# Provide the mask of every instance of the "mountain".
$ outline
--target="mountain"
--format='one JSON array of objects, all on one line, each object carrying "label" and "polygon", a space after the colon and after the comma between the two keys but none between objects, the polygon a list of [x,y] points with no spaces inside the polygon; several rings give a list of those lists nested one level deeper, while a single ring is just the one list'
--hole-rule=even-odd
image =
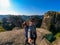
[{"label": "mountain", "polygon": [[0,15],[0,20],[2,20],[4,18],[8,18],[10,16],[8,15]]},{"label": "mountain", "polygon": [[[14,15],[0,15],[0,20],[2,20],[3,18],[7,18]],[[31,16],[26,16],[26,15],[18,15],[18,16],[21,16],[23,20],[29,19]],[[32,16],[38,16],[39,18],[43,18],[43,15],[32,15]],[[16,16],[17,16],[17,15]]]}]

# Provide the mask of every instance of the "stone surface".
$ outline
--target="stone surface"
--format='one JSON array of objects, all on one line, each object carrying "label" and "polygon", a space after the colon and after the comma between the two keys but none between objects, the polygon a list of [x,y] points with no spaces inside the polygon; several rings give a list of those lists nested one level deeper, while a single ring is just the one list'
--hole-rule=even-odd
[{"label": "stone surface", "polygon": [[58,39],[56,39],[53,43],[53,45],[60,45],[60,38]]},{"label": "stone surface", "polygon": [[[15,30],[3,32],[0,33],[0,45],[24,45],[24,30],[22,29],[18,30]],[[49,43],[45,38],[43,38],[44,35],[50,33],[49,31],[45,31],[44,29],[39,29],[41,28],[37,29],[37,42],[36,40],[37,45],[50,45],[50,41]],[[44,33],[45,32],[47,33]]]}]

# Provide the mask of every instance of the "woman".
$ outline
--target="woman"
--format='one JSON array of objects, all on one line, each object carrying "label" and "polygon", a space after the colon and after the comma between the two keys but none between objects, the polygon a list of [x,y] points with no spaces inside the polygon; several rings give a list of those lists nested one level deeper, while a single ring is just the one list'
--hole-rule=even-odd
[{"label": "woman", "polygon": [[28,28],[28,22],[26,20],[23,24],[24,29],[25,33],[25,45],[28,44],[29,44],[28,41],[28,30],[29,26]]}]

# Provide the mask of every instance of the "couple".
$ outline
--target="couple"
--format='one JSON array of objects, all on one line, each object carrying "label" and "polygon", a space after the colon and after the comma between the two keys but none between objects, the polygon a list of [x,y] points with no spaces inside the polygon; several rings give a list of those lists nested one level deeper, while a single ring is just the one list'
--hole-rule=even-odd
[{"label": "couple", "polygon": [[23,23],[23,25],[25,33],[25,45],[27,44],[31,45],[30,44],[36,45],[36,40],[37,36],[36,29],[35,20],[34,19],[30,19],[30,20]]}]

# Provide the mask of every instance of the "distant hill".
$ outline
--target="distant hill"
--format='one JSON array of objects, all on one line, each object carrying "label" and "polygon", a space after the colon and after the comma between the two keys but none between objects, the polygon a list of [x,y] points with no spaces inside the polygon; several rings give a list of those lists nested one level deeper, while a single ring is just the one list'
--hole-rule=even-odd
[{"label": "distant hill", "polygon": [[4,18],[8,18],[10,16],[8,15],[0,15],[0,20],[2,20]]},{"label": "distant hill", "polygon": [[[29,19],[31,16],[21,15],[17,15],[20,16],[21,16],[23,20]],[[2,20],[3,18],[7,18],[11,15],[0,15],[0,20]],[[43,15],[31,15],[34,16],[38,16],[39,18],[43,18]],[[12,14],[12,16],[13,16],[13,15]]]},{"label": "distant hill", "polygon": [[37,15],[27,16],[23,15],[21,16],[23,20],[29,19],[30,17],[34,17],[35,16],[41,19],[45,16],[43,15]]}]

